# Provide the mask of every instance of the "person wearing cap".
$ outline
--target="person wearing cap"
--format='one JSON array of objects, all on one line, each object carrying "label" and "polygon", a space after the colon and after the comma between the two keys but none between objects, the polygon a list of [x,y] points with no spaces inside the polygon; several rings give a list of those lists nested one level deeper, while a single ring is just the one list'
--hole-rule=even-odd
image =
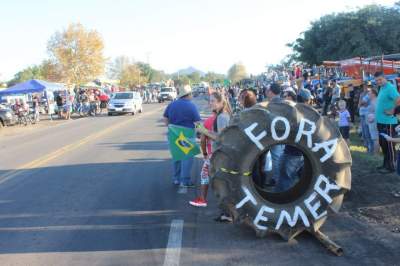
[{"label": "person wearing cap", "polygon": [[[165,123],[168,125],[170,124],[183,127],[191,128],[195,128],[195,123],[201,121],[200,115],[197,108],[191,100],[192,98],[192,88],[188,85],[183,86],[185,87],[179,89],[178,100],[174,101],[167,106],[163,115]],[[193,162],[193,158],[188,158],[184,160],[174,161],[173,164],[174,173],[173,182],[176,185],[180,185],[183,187],[195,187],[191,179],[191,173]]]},{"label": "person wearing cap", "polygon": [[306,89],[301,89],[298,94],[297,97],[297,102],[307,104],[311,104],[311,102],[313,98],[312,94],[311,94],[310,90]]},{"label": "person wearing cap", "polygon": [[283,92],[283,99],[286,100],[295,102],[297,98],[297,96],[295,90],[292,88],[290,87],[286,89]]}]

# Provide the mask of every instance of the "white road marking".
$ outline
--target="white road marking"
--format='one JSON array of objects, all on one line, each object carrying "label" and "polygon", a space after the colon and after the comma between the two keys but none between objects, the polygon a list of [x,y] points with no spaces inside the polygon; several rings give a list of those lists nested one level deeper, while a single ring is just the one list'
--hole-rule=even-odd
[{"label": "white road marking", "polygon": [[137,229],[137,226],[133,225],[65,225],[61,226],[47,226],[25,227],[2,227],[0,228],[0,232],[25,232],[46,231],[72,231],[72,230],[76,231],[99,230],[130,230]]},{"label": "white road marking", "polygon": [[[69,144],[62,147],[39,158],[21,166],[18,166],[16,169],[5,172],[0,178],[0,185],[13,178],[29,170],[37,168],[42,167],[51,161],[61,156],[82,146],[90,142],[101,138],[112,132],[125,126],[134,121],[140,121],[140,119],[137,119],[136,116],[120,122],[102,130],[96,132],[74,143]],[[143,118],[154,114],[160,111],[162,109],[159,107],[138,117],[139,118]]]},{"label": "white road marking", "polygon": [[179,266],[180,262],[180,254],[182,242],[182,237],[183,227],[184,221],[182,220],[174,219],[176,220],[172,220],[169,235],[164,262],[163,266]]}]

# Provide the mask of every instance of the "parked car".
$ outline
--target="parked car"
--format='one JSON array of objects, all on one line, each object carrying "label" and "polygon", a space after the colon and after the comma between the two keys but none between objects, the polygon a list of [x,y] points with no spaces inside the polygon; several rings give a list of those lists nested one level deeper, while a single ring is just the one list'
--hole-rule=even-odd
[{"label": "parked car", "polygon": [[125,114],[129,113],[133,115],[137,113],[137,112],[141,113],[143,110],[142,103],[142,99],[139,92],[117,92],[113,93],[108,104],[108,115],[110,116],[114,114]]},{"label": "parked car", "polygon": [[176,100],[177,96],[177,92],[175,88],[173,87],[162,87],[160,91],[160,93],[158,98],[158,102],[160,103],[166,101],[172,101]]},{"label": "parked car", "polygon": [[5,126],[13,125],[16,123],[17,119],[17,118],[14,114],[12,110],[8,108],[0,108],[0,128],[1,128]]}]

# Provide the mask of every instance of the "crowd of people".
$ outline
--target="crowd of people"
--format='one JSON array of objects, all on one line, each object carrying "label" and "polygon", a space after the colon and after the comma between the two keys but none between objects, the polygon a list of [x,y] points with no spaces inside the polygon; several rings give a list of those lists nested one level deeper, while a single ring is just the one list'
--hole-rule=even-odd
[{"label": "crowd of people", "polygon": [[[90,115],[93,116],[103,113],[103,111],[107,109],[107,104],[109,100],[109,96],[100,90],[96,89],[84,89],[80,88],[72,92],[70,91],[66,91],[58,93],[55,98],[55,102],[57,106],[58,114],[59,118],[70,119],[72,113],[76,113],[82,116]],[[54,112],[49,111],[50,117]],[[49,106],[52,104],[50,101]]]},{"label": "crowd of people", "polygon": [[[210,90],[209,103],[211,116],[201,122],[199,112],[191,100],[192,96],[190,88],[185,87],[184,94],[180,93],[178,100],[170,104],[163,115],[167,123],[185,127],[196,128],[201,137],[200,144],[203,155],[203,164],[200,175],[200,192],[198,197],[188,203],[193,206],[200,207],[206,207],[209,182],[210,158],[213,152],[215,141],[222,130],[228,126],[233,113],[249,109],[261,101],[266,100],[272,102],[290,101],[310,105],[318,109],[322,115],[330,117],[337,125],[344,139],[350,144],[350,135],[352,127],[356,137],[358,132],[368,153],[379,154],[382,150],[383,158],[383,164],[377,170],[382,174],[393,173],[396,169],[396,162],[400,163],[400,156],[397,160],[393,143],[400,142],[400,138],[396,138],[396,131],[400,132],[396,115],[400,112],[400,94],[393,84],[388,81],[382,72],[376,72],[375,77],[375,86],[370,82],[366,82],[356,88],[351,84],[347,84],[345,89],[334,79],[323,80],[322,87],[316,84],[312,86],[308,79],[304,82],[300,88],[295,84],[288,82],[278,83],[274,82],[268,85],[254,88],[242,88],[235,86]],[[252,175],[254,183],[261,188],[274,192],[280,192],[288,190],[300,180],[305,162],[303,153],[295,147],[288,145],[275,145],[256,163]],[[194,187],[191,176],[191,169],[193,162],[193,158],[174,162],[174,177],[173,184],[185,187]],[[232,221],[230,215],[223,213],[215,220],[226,222]],[[321,93],[322,100],[318,102],[318,93]]]},{"label": "crowd of people", "polygon": [[157,88],[143,88],[145,89],[140,89],[139,91],[141,94],[143,101],[143,103],[157,103],[159,98],[160,90]]}]

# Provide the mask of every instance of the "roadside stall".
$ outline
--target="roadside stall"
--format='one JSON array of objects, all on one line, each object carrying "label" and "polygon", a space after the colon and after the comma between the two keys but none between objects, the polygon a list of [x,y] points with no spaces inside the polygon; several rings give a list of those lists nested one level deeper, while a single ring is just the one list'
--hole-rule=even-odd
[{"label": "roadside stall", "polygon": [[0,91],[0,95],[1,101],[8,105],[12,105],[18,99],[28,103],[32,101],[33,96],[38,96],[41,104],[43,104],[46,108],[46,112],[48,112],[50,104],[54,104],[54,92],[59,91],[65,90],[64,85],[59,83],[53,83],[45,81],[33,79],[22,83],[17,84],[4,90]]}]

